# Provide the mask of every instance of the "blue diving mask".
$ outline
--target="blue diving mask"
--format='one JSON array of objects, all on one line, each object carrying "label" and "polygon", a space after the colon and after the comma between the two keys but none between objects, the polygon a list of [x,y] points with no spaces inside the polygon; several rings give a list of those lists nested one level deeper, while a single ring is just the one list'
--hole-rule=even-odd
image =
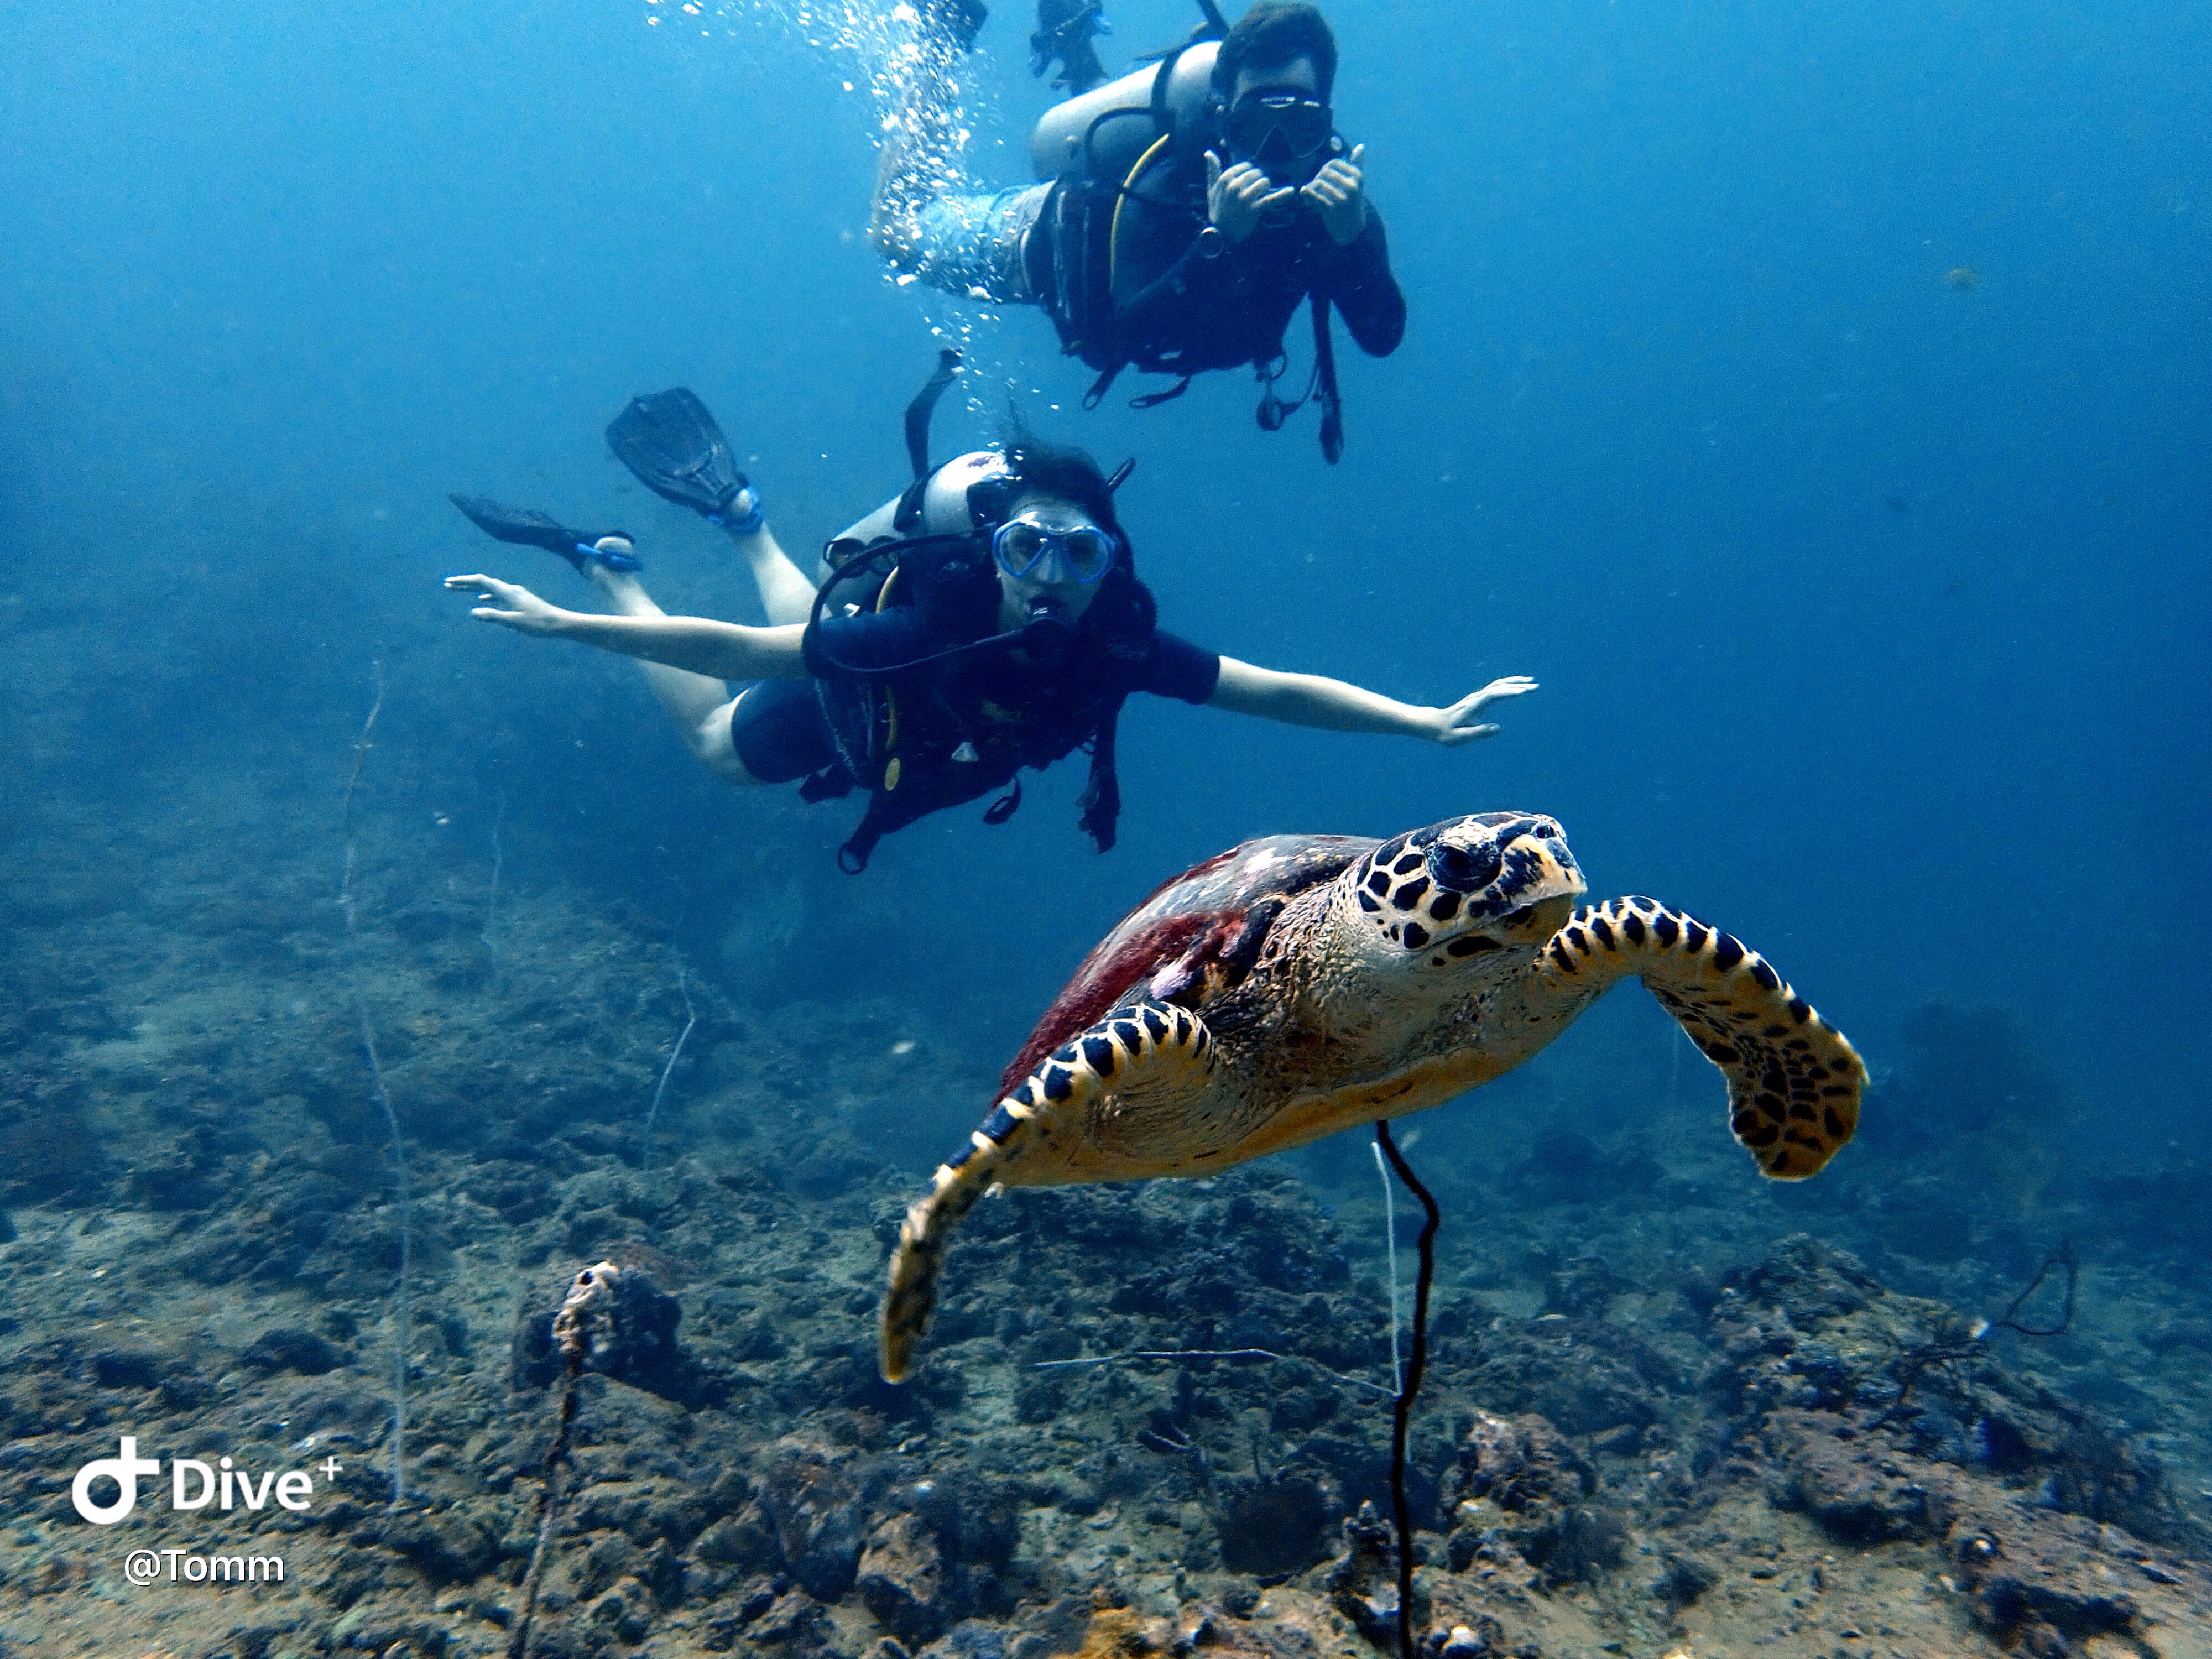
[{"label": "blue diving mask", "polygon": [[1042,583],[1069,582],[1086,586],[1100,581],[1112,568],[1121,550],[1115,536],[1073,512],[1051,507],[1029,509],[998,526],[991,534],[991,553],[999,569],[1011,578]]}]

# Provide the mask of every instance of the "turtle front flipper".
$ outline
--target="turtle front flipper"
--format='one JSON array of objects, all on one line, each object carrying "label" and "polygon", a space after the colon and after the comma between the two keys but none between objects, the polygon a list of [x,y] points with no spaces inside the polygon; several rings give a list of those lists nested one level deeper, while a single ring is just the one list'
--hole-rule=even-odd
[{"label": "turtle front flipper", "polygon": [[1729,1080],[1730,1128],[1769,1177],[1795,1180],[1814,1176],[1854,1133],[1867,1073],[1859,1054],[1762,958],[1729,934],[1648,898],[1632,896],[1581,910],[1548,941],[1538,957],[1535,975],[1559,996],[1584,1005],[1614,980],[1636,975]]},{"label": "turtle front flipper", "polygon": [[1123,1006],[1056,1048],[972,1131],[969,1146],[935,1170],[933,1192],[912,1205],[902,1225],[881,1317],[881,1371],[888,1382],[903,1381],[933,1306],[936,1284],[950,1234],[975,1203],[994,1184],[1035,1185],[1111,1177],[1083,1170],[1083,1154],[1107,1109],[1147,1116],[1201,1096],[1212,1073],[1212,1042],[1202,1019],[1182,1007],[1148,1001]]}]

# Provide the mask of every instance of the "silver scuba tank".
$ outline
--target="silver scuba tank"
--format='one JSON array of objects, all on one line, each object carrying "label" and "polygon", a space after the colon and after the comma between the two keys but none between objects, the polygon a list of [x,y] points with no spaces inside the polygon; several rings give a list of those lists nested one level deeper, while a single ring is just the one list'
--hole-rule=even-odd
[{"label": "silver scuba tank", "polygon": [[853,557],[871,549],[901,538],[892,522],[902,496],[895,496],[829,540],[823,548],[815,580],[817,589]]},{"label": "silver scuba tank", "polygon": [[1081,174],[1119,185],[1164,131],[1159,121],[1146,118],[1157,111],[1177,141],[1177,148],[1201,147],[1211,139],[1212,73],[1219,43],[1208,40],[1183,47],[1156,64],[1149,64],[1048,110],[1032,131],[1030,157],[1039,180]]},{"label": "silver scuba tank", "polygon": [[817,588],[854,556],[911,537],[957,533],[974,527],[967,495],[969,485],[1006,471],[1004,455],[996,450],[969,452],[940,465],[933,472],[924,490],[919,521],[902,532],[894,521],[906,495],[896,495],[831,538],[823,548],[816,580]]}]

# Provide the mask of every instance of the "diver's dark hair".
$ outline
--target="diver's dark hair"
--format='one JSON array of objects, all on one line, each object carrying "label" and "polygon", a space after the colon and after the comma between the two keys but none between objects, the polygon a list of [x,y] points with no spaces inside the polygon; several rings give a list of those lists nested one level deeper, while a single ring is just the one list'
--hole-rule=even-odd
[{"label": "diver's dark hair", "polygon": [[1119,522],[1106,476],[1089,453],[1077,447],[1043,442],[1018,422],[1011,422],[1000,447],[1010,470],[1019,477],[1023,493],[1036,492],[1070,501],[1082,509],[1096,525],[1114,535],[1127,549],[1127,538]]},{"label": "diver's dark hair", "polygon": [[1304,0],[1257,0],[1229,30],[1218,48],[1211,78],[1216,94],[1227,99],[1241,70],[1281,67],[1301,57],[1312,58],[1317,73],[1319,96],[1325,103],[1330,97],[1339,54],[1333,33],[1320,9]]}]

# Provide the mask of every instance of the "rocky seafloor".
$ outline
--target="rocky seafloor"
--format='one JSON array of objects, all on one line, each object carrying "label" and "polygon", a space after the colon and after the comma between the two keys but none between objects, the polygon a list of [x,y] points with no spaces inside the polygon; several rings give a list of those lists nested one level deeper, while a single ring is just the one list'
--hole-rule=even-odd
[{"label": "rocky seafloor", "polygon": [[[876,1375],[873,1317],[889,1243],[934,1153],[914,1123],[980,1115],[1000,1055],[963,1052],[921,1005],[889,995],[750,1007],[653,929],[554,887],[510,892],[491,932],[484,868],[382,832],[333,902],[332,860],[234,790],[113,815],[45,803],[0,878],[10,932],[0,972],[0,1655],[502,1654],[520,1611],[562,1390],[547,1325],[579,1269],[607,1260],[653,1288],[621,1376],[582,1375],[530,1646],[532,1653],[1015,1659],[1170,1654],[1364,1655],[1396,1650],[1389,1465],[1392,1324],[1380,1186],[1357,1137],[1201,1182],[1006,1194],[965,1224],[917,1376],[895,1389]],[[1869,1102],[1866,1132],[1826,1178],[1797,1190],[1764,1186],[1721,1131],[1716,1082],[1599,1020],[1496,1106],[1468,1100],[1401,1130],[1448,1215],[1408,1476],[1419,1537],[1415,1624],[1429,1656],[2212,1655],[2212,1447],[2199,1166],[2179,1147],[2112,1170],[2059,1155],[2067,1097],[2008,1014],[1931,1006]],[[311,1502],[173,1510],[166,1476],[114,1527],[78,1519],[71,1477],[131,1435],[145,1457],[311,1474]],[[128,1582],[129,1551],[170,1562],[282,1555],[283,1583]],[[404,1139],[404,1194],[362,1038],[365,1024]],[[1399,1200],[1400,1273],[1409,1289],[1417,1211]]]}]

